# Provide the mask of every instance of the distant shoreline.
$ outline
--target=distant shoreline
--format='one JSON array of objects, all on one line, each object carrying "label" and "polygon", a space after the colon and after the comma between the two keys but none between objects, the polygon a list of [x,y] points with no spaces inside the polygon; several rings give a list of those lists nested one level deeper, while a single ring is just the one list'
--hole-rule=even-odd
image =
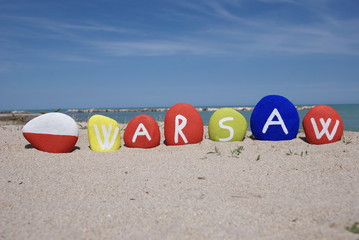
[{"label": "distant shoreline", "polygon": [[[61,112],[67,114],[73,118],[78,122],[85,122],[93,115],[97,114],[104,115],[113,119],[114,119],[120,123],[126,123],[136,116],[142,114],[146,114],[152,117],[158,121],[163,121],[167,112],[170,107],[162,107],[150,108],[141,107],[137,108],[85,108],[71,109],[67,108],[63,109],[32,109],[21,111],[11,111],[13,110],[0,111],[0,120],[3,124],[7,122],[18,124],[22,124],[46,112]],[[345,127],[345,130],[359,132],[359,126],[358,122],[359,112],[359,104],[336,104],[331,106],[340,114],[343,119]],[[202,106],[200,107],[196,107],[202,117],[204,124],[207,126],[211,116],[217,110],[225,107],[229,107],[239,111],[246,119],[249,123],[253,107],[254,106],[239,106],[235,107],[225,106]],[[296,107],[301,120],[305,115],[314,105],[298,105]]]},{"label": "distant shoreline", "polygon": [[[67,113],[92,113],[115,112],[164,112],[169,110],[169,106],[168,108],[98,108],[76,109],[68,109],[63,112]],[[37,114],[31,111],[18,110],[16,111],[0,111],[0,115],[3,117],[8,116],[8,117],[13,116],[18,116],[27,115],[32,114],[30,115],[35,115]],[[196,107],[197,111],[202,112],[208,111],[209,112],[214,112],[224,107]],[[254,107],[228,107],[235,110],[240,111],[252,111]],[[296,106],[297,111],[298,110],[308,110],[315,106],[307,105],[309,106]],[[42,112],[40,111],[37,113],[41,114]]]}]

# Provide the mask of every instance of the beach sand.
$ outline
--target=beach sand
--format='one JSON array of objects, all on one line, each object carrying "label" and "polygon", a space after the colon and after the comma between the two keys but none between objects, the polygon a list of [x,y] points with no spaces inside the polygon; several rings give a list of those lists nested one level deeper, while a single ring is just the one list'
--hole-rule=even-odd
[{"label": "beach sand", "polygon": [[[306,143],[303,132],[295,140],[276,142],[252,140],[248,134],[243,142],[221,143],[211,141],[207,138],[200,144],[181,146],[167,146],[163,144],[153,149],[131,149],[123,146],[118,152],[94,152],[89,149],[86,130],[81,130],[76,149],[69,154],[52,154],[39,151],[30,146],[21,133],[22,126],[1,123],[0,128],[0,219],[0,239],[358,239],[359,235],[344,229],[359,221],[359,132],[345,132],[345,141],[317,146]],[[242,152],[231,152],[243,145]]]}]

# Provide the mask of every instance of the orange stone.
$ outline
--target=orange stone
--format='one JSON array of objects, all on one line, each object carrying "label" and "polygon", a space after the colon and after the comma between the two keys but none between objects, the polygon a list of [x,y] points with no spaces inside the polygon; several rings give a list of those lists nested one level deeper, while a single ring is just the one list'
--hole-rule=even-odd
[{"label": "orange stone", "polygon": [[124,135],[124,140],[125,146],[132,148],[152,148],[158,146],[160,143],[160,131],[157,122],[151,116],[145,115],[140,115],[133,118],[128,124],[125,130]]},{"label": "orange stone", "polygon": [[307,141],[312,144],[326,144],[338,141],[340,141],[343,134],[344,128],[343,122],[341,116],[332,108],[326,105],[317,105],[310,110],[304,117],[302,122]]},{"label": "orange stone", "polygon": [[192,105],[185,103],[177,103],[169,109],[165,116],[164,127],[165,143],[168,145],[178,145],[193,144],[201,142],[203,139],[204,128],[202,119],[199,113]]}]

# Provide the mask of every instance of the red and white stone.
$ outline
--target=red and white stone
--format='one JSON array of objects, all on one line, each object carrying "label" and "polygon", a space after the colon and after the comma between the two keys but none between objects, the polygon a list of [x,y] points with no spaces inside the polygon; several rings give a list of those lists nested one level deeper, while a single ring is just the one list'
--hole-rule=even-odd
[{"label": "red and white stone", "polygon": [[204,128],[202,119],[200,115],[196,109],[192,105],[185,103],[178,103],[171,107],[166,114],[164,122],[164,127],[165,143],[168,145],[178,145],[193,144],[201,142],[203,140],[203,136]]},{"label": "red and white stone", "polygon": [[133,118],[128,124],[125,130],[124,135],[124,142],[127,147],[134,148],[152,148],[158,146],[160,143],[160,132],[159,127],[156,121],[151,116],[147,115],[140,115]]},{"label": "red and white stone", "polygon": [[66,153],[71,152],[74,148],[77,142],[79,133],[78,127],[75,121],[69,116],[65,114],[61,113],[46,113],[35,118],[30,121],[23,127],[22,131],[24,136],[29,142],[33,146],[37,149],[45,152],[56,153]]},{"label": "red and white stone", "polygon": [[310,110],[304,117],[302,122],[307,141],[312,144],[326,144],[334,142],[341,140],[342,134],[343,136],[344,127],[342,119],[338,112],[329,106],[325,105],[317,105]]}]

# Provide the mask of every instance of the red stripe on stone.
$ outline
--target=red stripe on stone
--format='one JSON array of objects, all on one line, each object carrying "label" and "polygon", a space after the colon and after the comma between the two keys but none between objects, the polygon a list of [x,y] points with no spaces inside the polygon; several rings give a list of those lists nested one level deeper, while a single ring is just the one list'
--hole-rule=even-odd
[{"label": "red stripe on stone", "polygon": [[58,135],[46,134],[32,133],[24,132],[23,134],[26,139],[30,142],[32,146],[39,150],[46,152],[53,153],[66,153],[71,152],[74,148],[78,138],[77,136],[65,135]]}]

